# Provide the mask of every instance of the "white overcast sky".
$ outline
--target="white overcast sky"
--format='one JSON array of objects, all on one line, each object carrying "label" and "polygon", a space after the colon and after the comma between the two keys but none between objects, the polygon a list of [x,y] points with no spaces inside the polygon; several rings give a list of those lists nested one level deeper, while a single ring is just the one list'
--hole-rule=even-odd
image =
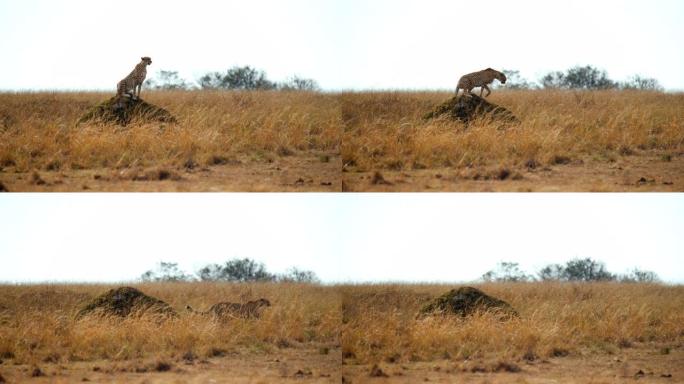
[{"label": "white overcast sky", "polygon": [[176,70],[187,79],[194,80],[208,71],[222,71],[234,65],[248,65],[265,70],[272,80],[282,80],[294,74],[315,79],[325,90],[368,89],[452,89],[462,74],[488,67],[520,70],[524,77],[534,81],[550,70],[563,70],[576,65],[591,65],[607,70],[611,79],[622,80],[636,73],[658,79],[668,90],[684,90],[684,50],[681,45],[684,34],[684,2],[680,0],[561,0],[473,1],[451,0],[247,0],[240,1],[121,0],[0,0],[0,90],[55,89],[115,90],[115,85],[144,55],[153,57],[152,74],[160,69]]},{"label": "white overcast sky", "polygon": [[520,262],[522,269],[533,272],[550,263],[562,263],[576,257],[603,261],[611,272],[623,273],[634,267],[654,271],[666,282],[684,283],[684,194],[242,194],[5,194],[0,201],[0,282],[81,281],[131,281],[160,261],[178,262],[182,269],[192,273],[208,263],[221,263],[233,258],[250,258],[264,263],[271,272],[282,272],[291,266],[312,270],[325,282],[452,282],[476,280],[500,261]]}]

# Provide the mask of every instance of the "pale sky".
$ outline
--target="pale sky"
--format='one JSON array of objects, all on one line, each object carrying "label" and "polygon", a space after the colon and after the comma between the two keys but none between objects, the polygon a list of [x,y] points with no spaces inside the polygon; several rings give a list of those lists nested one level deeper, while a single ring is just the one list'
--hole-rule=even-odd
[{"label": "pale sky", "polygon": [[325,282],[472,282],[501,261],[519,262],[529,274],[550,263],[563,263],[574,258],[590,258],[604,262],[612,273],[625,273],[634,267],[654,271],[666,282],[684,284],[684,194],[253,194],[238,194],[5,194],[0,201],[0,282],[83,281],[132,281],[161,261],[176,262],[187,272],[195,272],[207,263],[221,263],[233,258],[250,258],[264,263],[271,272],[283,272],[291,266],[312,270]]},{"label": "pale sky", "polygon": [[536,80],[550,70],[565,70],[576,65],[591,65],[606,70],[613,80],[624,80],[635,73],[655,78],[668,90],[684,90],[684,51],[681,40],[684,35],[684,2],[677,0],[565,0],[553,1],[531,0],[506,1],[408,0],[252,0],[248,1],[174,0],[162,1],[122,0],[110,1],[66,0],[0,0],[0,90],[55,89],[114,90],[117,82],[130,72],[141,56],[152,56],[151,75],[161,69],[179,71],[182,77],[192,81],[209,71],[223,71],[235,65],[248,65],[265,70],[271,80],[280,81],[294,74],[316,80],[324,90],[405,89],[453,89],[460,75],[488,67],[519,70],[529,80]]}]

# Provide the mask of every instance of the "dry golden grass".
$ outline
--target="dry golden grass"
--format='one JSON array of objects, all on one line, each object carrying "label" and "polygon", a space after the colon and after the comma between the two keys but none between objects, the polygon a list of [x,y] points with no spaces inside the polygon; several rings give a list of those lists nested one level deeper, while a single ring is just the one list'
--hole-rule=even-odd
[{"label": "dry golden grass", "polygon": [[[74,317],[79,308],[91,299],[113,287],[100,285],[64,285],[0,286],[0,359],[12,355],[16,362],[29,363],[53,359],[60,361],[83,361],[101,359],[123,360],[153,356],[175,356],[190,351],[204,357],[213,350],[231,351],[241,348],[267,352],[279,346],[319,345],[333,347],[341,342],[344,354],[358,362],[369,363],[389,360],[408,361],[450,358],[459,359],[490,354],[503,358],[520,358],[525,356],[550,357],[561,353],[578,354],[590,352],[606,353],[633,343],[663,343],[673,347],[681,346],[684,339],[684,286],[606,283],[586,284],[536,283],[522,284],[486,284],[478,286],[487,293],[509,302],[520,314],[520,319],[502,322],[487,314],[464,319],[447,317],[420,319],[416,317],[421,305],[452,287],[441,285],[389,285],[325,286],[286,284],[252,284],[169,283],[136,285],[145,293],[163,300],[179,311],[181,317],[160,324],[143,319],[109,320],[94,318],[78,321]],[[264,297],[272,303],[259,320],[238,319],[227,323],[217,323],[210,318],[186,313],[185,305],[202,310],[219,301],[243,302]]]},{"label": "dry golden grass", "polygon": [[10,191],[283,191],[340,190],[339,154],[340,136],[340,113],[337,99],[331,95],[301,92],[169,92],[144,92],[145,101],[166,109],[177,118],[178,124],[150,123],[135,119],[125,127],[94,122],[78,124],[79,118],[91,108],[113,95],[102,93],[0,93],[0,184]]},{"label": "dry golden grass", "polygon": [[447,286],[409,285],[347,286],[341,288],[343,300],[342,352],[346,362],[366,364],[394,362],[405,363],[418,361],[484,359],[490,358],[516,362],[570,355],[612,354],[620,349],[643,343],[651,343],[668,348],[681,348],[684,342],[684,287],[659,285],[530,283],[526,284],[485,284],[478,287],[489,294],[509,302],[520,314],[520,319],[502,322],[487,314],[469,318],[437,317],[417,320],[416,315],[425,302],[447,291]]},{"label": "dry golden grass", "polygon": [[[111,319],[91,318],[75,321],[75,315],[79,308],[93,298],[107,291],[111,286],[85,285],[0,286],[0,359],[12,358],[16,364],[30,364],[103,360],[118,361],[145,358],[173,359],[190,352],[200,359],[235,352],[269,353],[280,348],[327,348],[331,350],[339,343],[340,303],[338,294],[331,288],[317,286],[290,284],[253,284],[249,285],[194,283],[190,284],[145,284],[135,286],[145,293],[166,301],[180,313],[180,318],[159,323],[149,319]],[[237,319],[224,323],[214,321],[211,317],[187,314],[184,309],[186,304],[201,310],[207,310],[212,304],[223,301],[243,302],[263,297],[271,301],[272,306],[266,309],[259,320]]]},{"label": "dry golden grass", "polygon": [[684,151],[684,94],[614,91],[577,92],[565,91],[494,91],[488,100],[509,109],[521,120],[521,124],[507,126],[494,122],[480,121],[465,127],[462,123],[441,119],[425,121],[421,118],[424,114],[453,95],[445,93],[412,92],[354,93],[340,95],[344,130],[342,140],[342,156],[344,165],[348,170],[363,171],[376,169],[399,170],[415,170],[445,167],[460,169],[491,166],[511,168],[526,168],[529,164],[552,165],[587,159],[606,162],[645,151],[658,150],[669,156]]},{"label": "dry golden grass", "polygon": [[179,124],[139,124],[134,122],[124,129],[114,125],[76,124],[82,113],[112,95],[96,93],[0,93],[0,167],[14,166],[18,171],[103,168],[110,167],[119,169],[141,166],[182,166],[194,162],[201,166],[246,159],[260,161],[303,152],[317,151],[326,152],[338,150],[340,140],[339,129],[339,109],[335,97],[321,94],[297,92],[148,92],[143,95],[147,101],[167,109],[179,120]]},{"label": "dry golden grass", "polygon": [[[179,311],[180,317],[160,323],[150,319],[106,319],[93,317],[77,321],[73,318],[81,306],[114,286],[96,285],[0,285],[0,375],[11,382],[45,379],[32,376],[36,369],[56,382],[74,382],[84,378],[96,382],[128,382],[144,380],[155,382],[287,382],[306,379],[312,382],[339,382],[343,377],[354,382],[366,382],[374,374],[389,382],[414,382],[426,379],[442,382],[469,382],[486,379],[497,384],[516,380],[572,382],[633,380],[641,371],[645,381],[660,380],[663,374],[680,379],[684,372],[678,363],[684,355],[684,286],[633,284],[568,284],[546,283],[514,284],[486,284],[477,286],[487,293],[510,302],[519,312],[521,318],[503,322],[485,313],[467,318],[415,317],[423,304],[454,287],[443,285],[359,285],[325,286],[286,284],[252,284],[166,283],[135,285],[145,293],[164,300]],[[187,303],[200,311],[219,301],[245,301],[265,297],[273,303],[258,320],[235,319],[224,322],[182,311]],[[380,372],[371,368],[379,363]]]},{"label": "dry golden grass", "polygon": [[[416,190],[545,190],[578,191],[684,190],[684,95],[629,91],[572,92],[568,91],[497,91],[488,99],[509,109],[523,121],[518,125],[505,125],[479,120],[467,126],[446,119],[424,120],[422,116],[452,95],[442,92],[370,92],[333,94],[290,92],[192,92],[147,92],[144,99],[170,111],[179,120],[178,124],[132,122],[126,129],[112,125],[76,124],[82,113],[112,95],[93,93],[0,93],[0,181],[9,191],[136,190],[228,190],[265,191]],[[382,171],[389,183],[371,183],[374,171]]]}]

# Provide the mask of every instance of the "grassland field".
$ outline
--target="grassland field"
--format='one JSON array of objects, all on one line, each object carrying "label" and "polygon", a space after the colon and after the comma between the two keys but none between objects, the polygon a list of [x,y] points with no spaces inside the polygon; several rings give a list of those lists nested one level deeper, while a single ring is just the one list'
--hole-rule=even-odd
[{"label": "grassland field", "polygon": [[512,111],[520,120],[520,124],[509,124],[481,119],[468,125],[445,118],[426,120],[422,116],[453,95],[445,92],[344,92],[340,93],[164,91],[142,93],[145,100],[168,110],[178,119],[178,124],[133,122],[126,127],[93,123],[76,124],[81,115],[112,95],[101,93],[0,93],[0,182],[10,191],[684,191],[684,94],[629,91],[496,91],[487,99]]},{"label": "grassland field", "polygon": [[520,125],[482,119],[466,125],[446,118],[425,120],[424,115],[453,94],[435,92],[358,93],[341,95],[344,130],[342,137],[343,188],[348,191],[665,191],[682,191],[684,187],[684,95],[644,92],[610,91],[494,91],[487,100],[504,107],[520,119]]},{"label": "grassland field", "polygon": [[[92,317],[76,320],[78,310],[97,296],[114,287],[99,285],[60,285],[0,286],[0,373],[9,382],[49,379],[54,382],[68,383],[85,379],[95,382],[234,382],[288,382],[306,378],[313,382],[340,382],[340,349],[339,345],[340,301],[335,290],[323,286],[274,284],[144,284],[134,286],[146,294],[164,300],[180,313],[180,318],[159,323],[157,318],[109,318]],[[215,303],[223,301],[244,302],[264,297],[274,303],[257,321],[239,318],[226,323],[185,311],[186,304],[203,311]],[[32,377],[36,367],[46,376]]]},{"label": "grassland field", "polygon": [[340,139],[338,103],[332,95],[296,92],[143,92],[143,98],[148,102],[166,109],[177,119],[178,123],[149,123],[135,119],[125,127],[97,122],[77,123],[81,116],[100,103],[110,98],[112,94],[83,92],[65,93],[0,93],[0,180],[9,191],[339,191],[341,186],[339,147]]},{"label": "grassland field", "polygon": [[[482,290],[511,304],[520,314],[520,318],[504,321],[485,312],[468,318],[438,316],[422,318],[416,316],[423,304],[449,290],[451,285],[319,285],[268,283],[230,284],[213,283],[151,283],[134,285],[139,289],[172,305],[181,316],[160,323],[146,318],[87,318],[76,321],[75,314],[83,305],[114,286],[100,285],[2,285],[0,291],[0,374],[8,382],[71,382],[85,380],[96,382],[222,382],[266,383],[277,382],[413,383],[423,381],[451,383],[466,382],[510,383],[565,382],[574,383],[653,382],[682,382],[684,372],[684,287],[654,284],[588,283],[493,283],[476,285]],[[219,301],[243,302],[263,297],[272,302],[259,319],[233,319],[225,323],[184,311],[185,304],[202,310]]]}]

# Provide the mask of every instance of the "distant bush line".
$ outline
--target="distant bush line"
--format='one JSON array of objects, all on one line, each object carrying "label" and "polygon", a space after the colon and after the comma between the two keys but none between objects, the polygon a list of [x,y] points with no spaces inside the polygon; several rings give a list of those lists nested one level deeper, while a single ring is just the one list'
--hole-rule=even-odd
[{"label": "distant bush line", "polygon": [[153,78],[149,79],[145,82],[146,87],[157,90],[192,90],[196,89],[209,90],[271,90],[294,91],[316,91],[321,90],[315,80],[301,77],[295,75],[282,82],[275,82],[268,79],[265,72],[248,66],[235,66],[224,72],[209,72],[199,78],[196,83],[187,80],[180,77],[177,71],[161,70]]},{"label": "distant bush line", "polygon": [[659,282],[660,280],[657,274],[651,271],[646,271],[635,268],[629,272],[624,274],[615,274],[608,271],[603,263],[589,258],[583,259],[574,259],[567,262],[563,265],[559,264],[550,264],[537,271],[536,276],[529,274],[521,270],[518,263],[510,262],[500,262],[494,270],[491,270],[482,275],[482,280],[489,282],[521,282],[544,281],[585,282],[612,281],[634,283],[648,283]]},{"label": "distant bush line", "polygon": [[141,275],[140,279],[144,282],[189,282],[193,281],[232,282],[286,282],[309,283],[319,283],[320,281],[314,272],[293,267],[289,268],[285,273],[275,274],[268,272],[263,263],[260,263],[248,258],[242,259],[232,259],[222,264],[209,264],[201,268],[194,274],[189,274],[179,269],[177,263],[167,262],[160,262],[154,270],[149,270]]},{"label": "distant bush line", "polygon": [[581,89],[592,90],[618,89],[629,90],[641,90],[662,91],[664,89],[656,79],[645,77],[641,75],[633,75],[625,81],[621,82],[610,79],[605,70],[599,69],[589,65],[584,66],[576,66],[568,69],[564,72],[560,71],[553,71],[546,74],[540,78],[538,82],[531,82],[520,76],[519,70],[505,70],[501,71],[507,76],[506,88],[511,89],[568,89],[577,90]]},{"label": "distant bush line", "polygon": [[[160,262],[157,267],[142,274],[140,278],[143,282],[186,282],[199,281],[222,282],[279,282],[320,283],[319,279],[313,271],[305,270],[294,267],[289,268],[285,273],[275,274],[268,271],[264,264],[248,258],[239,259],[235,258],[221,264],[208,264],[200,269],[194,274],[189,274],[179,269],[178,264],[170,262]],[[655,283],[661,281],[656,273],[635,268],[625,274],[616,274],[608,271],[604,263],[588,258],[581,259],[577,258],[568,261],[564,264],[550,264],[542,268],[534,275],[521,270],[519,264],[514,262],[499,262],[496,268],[482,275],[481,280],[487,282],[524,282],[547,281],[574,282],[607,282],[611,281],[627,283]]]},{"label": "distant bush line", "polygon": [[[319,91],[320,87],[315,80],[294,75],[284,81],[278,82],[269,79],[264,71],[248,66],[235,66],[223,72],[209,72],[203,75],[195,81],[189,81],[180,77],[177,71],[161,70],[152,78],[145,82],[146,87],[157,90],[270,90],[295,91]],[[551,71],[544,75],[536,82],[523,78],[518,70],[505,69],[502,71],[507,77],[505,88],[522,90],[535,89],[601,90],[610,89],[663,91],[664,89],[656,79],[636,74],[631,76],[625,81],[615,81],[609,78],[606,71],[589,65],[572,67],[564,71]]]}]

